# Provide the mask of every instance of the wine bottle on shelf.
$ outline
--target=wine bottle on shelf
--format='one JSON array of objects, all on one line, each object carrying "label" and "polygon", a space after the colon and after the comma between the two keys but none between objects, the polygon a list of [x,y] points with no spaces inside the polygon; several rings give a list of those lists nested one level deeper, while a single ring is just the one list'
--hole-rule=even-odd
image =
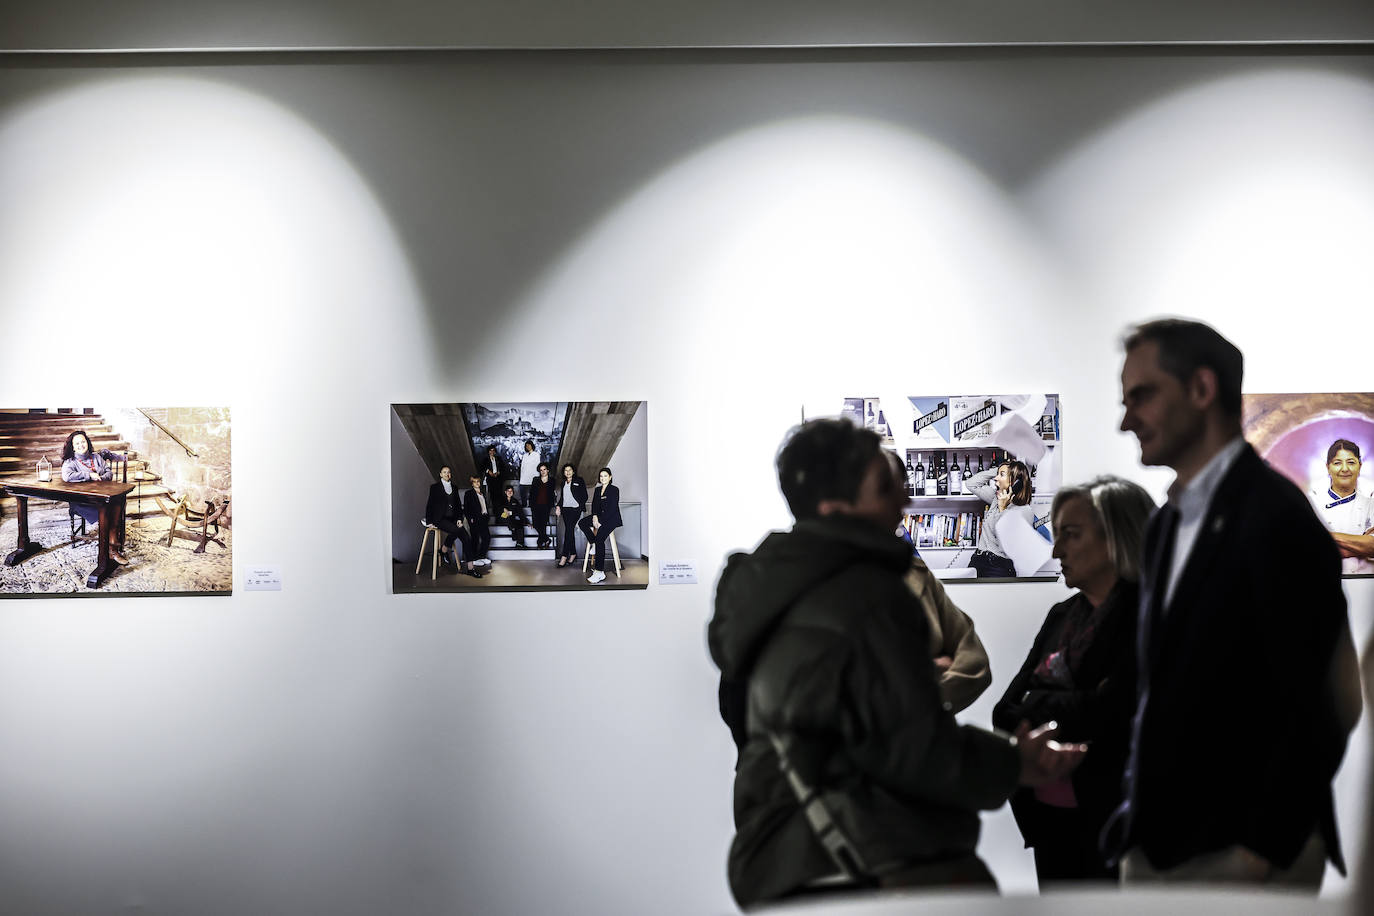
[{"label": "wine bottle on shelf", "polygon": [[878,417],[876,431],[880,436],[885,438],[889,435],[884,412],[880,407],[878,413]]},{"label": "wine bottle on shelf", "polygon": [[968,480],[972,475],[969,456],[966,451],[963,472],[963,484],[962,493],[969,494]]},{"label": "wine bottle on shelf", "polygon": [[935,496],[937,493],[935,469],[933,462],[933,456],[929,456],[925,467],[924,486],[924,496]]},{"label": "wine bottle on shelf", "polygon": [[958,461],[958,455],[950,452],[950,467],[948,473],[948,491],[949,495],[954,496],[959,495],[962,491],[962,473]]},{"label": "wine bottle on shelf", "polygon": [[[919,454],[917,454],[914,472],[912,491],[913,489],[913,495],[925,495],[925,489],[926,473]],[[909,459],[907,467],[911,467]]]},{"label": "wine bottle on shelf", "polygon": [[936,496],[947,496],[949,492],[948,487],[948,472],[945,457],[943,453],[936,453]]},{"label": "wine bottle on shelf", "polygon": [[906,488],[907,496],[911,497],[915,495],[915,478],[913,466],[910,457],[908,456],[905,467],[906,477]]},{"label": "wine bottle on shelf", "polygon": [[979,460],[977,470],[978,473],[981,473],[985,471],[984,459],[984,455],[982,451],[980,451],[979,456]]}]

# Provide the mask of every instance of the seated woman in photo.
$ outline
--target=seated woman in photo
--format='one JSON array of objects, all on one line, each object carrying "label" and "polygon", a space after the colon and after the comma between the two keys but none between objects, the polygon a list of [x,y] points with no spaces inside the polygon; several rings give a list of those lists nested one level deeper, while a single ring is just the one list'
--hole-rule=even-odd
[{"label": "seated woman in photo", "polygon": [[605,580],[604,570],[606,542],[614,529],[622,525],[619,507],[619,490],[612,482],[612,474],[610,468],[602,468],[598,475],[599,485],[593,490],[590,515],[579,522],[579,526],[590,544],[595,544],[594,570],[588,581],[596,585]]},{"label": "seated woman in photo", "polygon": [[491,539],[488,517],[490,508],[481,491],[482,479],[478,476],[474,475],[469,478],[470,488],[463,496],[463,510],[469,529],[473,549],[471,557],[474,566],[491,566],[491,561],[488,555]]},{"label": "seated woman in photo", "polygon": [[1374,574],[1374,495],[1358,492],[1362,465],[1360,446],[1353,441],[1342,438],[1334,441],[1327,451],[1327,468],[1329,486],[1325,490],[1309,492],[1309,497],[1318,516],[1332,533],[1343,558],[1342,574]]},{"label": "seated woman in photo", "polygon": [[1010,804],[1027,846],[1032,847],[1040,886],[1062,881],[1118,882],[1117,867],[1107,867],[1098,849],[1098,837],[1109,816],[1121,801],[1122,777],[1128,755],[1135,696],[1135,656],[1140,552],[1145,524],[1156,506],[1144,488],[1122,478],[1102,476],[1084,485],[1059,489],[1050,510],[1054,534],[1053,556],[1059,559],[1065,584],[1079,591],[1050,609],[1027,658],[992,713],[994,726],[1012,732],[1024,721],[1034,724],[1057,721],[1060,740],[1092,744],[1081,767],[1068,778],[1036,788],[1018,790]]},{"label": "seated woman in photo", "polygon": [[520,548],[526,548],[524,528],[525,524],[524,507],[515,491],[514,484],[507,483],[504,487],[499,504],[498,513],[501,522],[509,531],[513,541]]},{"label": "seated woman in photo", "polygon": [[[63,446],[61,475],[64,482],[111,481],[114,473],[109,465],[108,460],[121,460],[108,450],[94,451],[86,432],[76,430],[68,436]],[[83,519],[89,531],[98,524],[99,511],[96,507],[70,504],[70,511]],[[128,565],[129,561],[125,555],[111,544],[109,556],[121,565]],[[107,532],[102,532],[100,536],[105,537]]]},{"label": "seated woman in photo", "polygon": [[562,469],[563,479],[556,490],[555,515],[562,523],[563,537],[556,566],[561,567],[575,564],[577,560],[575,533],[579,518],[585,509],[588,498],[588,492],[584,481],[576,472],[575,466],[569,463],[564,465]]},{"label": "seated woman in photo", "polygon": [[1032,488],[1030,473],[1026,463],[1012,459],[1003,462],[996,468],[975,474],[968,481],[968,490],[989,504],[979,526],[976,548],[969,565],[976,570],[979,578],[1011,578],[1016,576],[1014,563],[1003,547],[996,531],[998,521],[1011,506],[1026,506],[1031,502]]}]

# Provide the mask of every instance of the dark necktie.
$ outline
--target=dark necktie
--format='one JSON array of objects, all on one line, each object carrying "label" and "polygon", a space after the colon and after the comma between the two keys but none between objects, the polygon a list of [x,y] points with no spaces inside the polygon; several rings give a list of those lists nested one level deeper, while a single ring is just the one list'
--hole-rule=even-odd
[{"label": "dark necktie", "polygon": [[1154,651],[1159,642],[1157,630],[1165,615],[1170,578],[1172,574],[1173,556],[1181,514],[1171,502],[1167,502],[1160,510],[1160,545],[1155,558],[1149,598],[1148,631],[1143,635],[1148,641],[1151,661],[1155,658]]}]

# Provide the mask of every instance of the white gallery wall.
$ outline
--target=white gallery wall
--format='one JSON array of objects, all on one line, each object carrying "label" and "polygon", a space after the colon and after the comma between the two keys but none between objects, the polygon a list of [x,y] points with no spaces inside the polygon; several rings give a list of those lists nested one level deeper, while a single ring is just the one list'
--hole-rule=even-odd
[{"label": "white gallery wall", "polygon": [[[1118,432],[1118,335],[1131,321],[1176,312],[1211,321],[1246,351],[1248,391],[1359,391],[1371,388],[1365,304],[1374,236],[1374,58],[1322,50],[901,49],[6,56],[0,76],[0,405],[223,404],[233,408],[236,566],[279,565],[284,590],[213,599],[68,599],[0,601],[0,909],[18,912],[725,913],[733,748],[715,709],[715,674],[704,648],[713,579],[726,554],[789,522],[770,468],[776,444],[808,399],[889,389],[1047,391],[1062,394],[1065,480],[1119,472],[1162,494],[1169,475],[1138,468],[1133,440]],[[648,555],[698,563],[702,584],[608,593],[391,596],[391,404],[438,400],[646,400]],[[984,723],[1062,585],[954,585],[990,650],[995,684],[964,719]],[[1336,787],[1348,859],[1364,845],[1370,735],[1362,723]],[[986,817],[982,852],[1009,894],[1033,891],[1033,866],[1005,809]],[[1374,604],[1370,580],[1346,581],[1358,641],[1368,641]]]}]

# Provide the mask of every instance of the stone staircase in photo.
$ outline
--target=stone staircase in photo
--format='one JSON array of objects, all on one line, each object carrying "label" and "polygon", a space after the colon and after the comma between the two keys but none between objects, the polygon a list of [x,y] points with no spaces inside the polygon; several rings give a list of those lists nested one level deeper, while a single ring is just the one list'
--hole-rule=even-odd
[{"label": "stone staircase in photo", "polygon": [[[154,498],[161,495],[167,501],[172,492],[162,485],[161,480],[118,434],[100,415],[89,413],[0,413],[0,486],[8,480],[30,482],[37,479],[37,463],[44,455],[51,462],[53,479],[60,480],[62,448],[67,436],[77,429],[85,432],[95,450],[106,448],[118,453],[129,453],[128,482],[137,485],[127,498],[127,516],[130,520],[163,515]],[[17,508],[17,499],[0,493],[0,518],[13,518]],[[30,509],[63,505],[56,501],[30,499]]]},{"label": "stone staircase in photo", "polygon": [[[551,563],[556,560],[554,547],[539,549],[534,546],[538,539],[535,528],[528,523],[529,515],[526,509],[525,543],[530,546],[523,549],[517,546],[514,538],[504,523],[492,522],[488,525],[492,536],[491,545],[487,555],[494,561],[505,560],[522,560],[531,561],[546,560]],[[550,531],[554,528],[551,518]]]}]

